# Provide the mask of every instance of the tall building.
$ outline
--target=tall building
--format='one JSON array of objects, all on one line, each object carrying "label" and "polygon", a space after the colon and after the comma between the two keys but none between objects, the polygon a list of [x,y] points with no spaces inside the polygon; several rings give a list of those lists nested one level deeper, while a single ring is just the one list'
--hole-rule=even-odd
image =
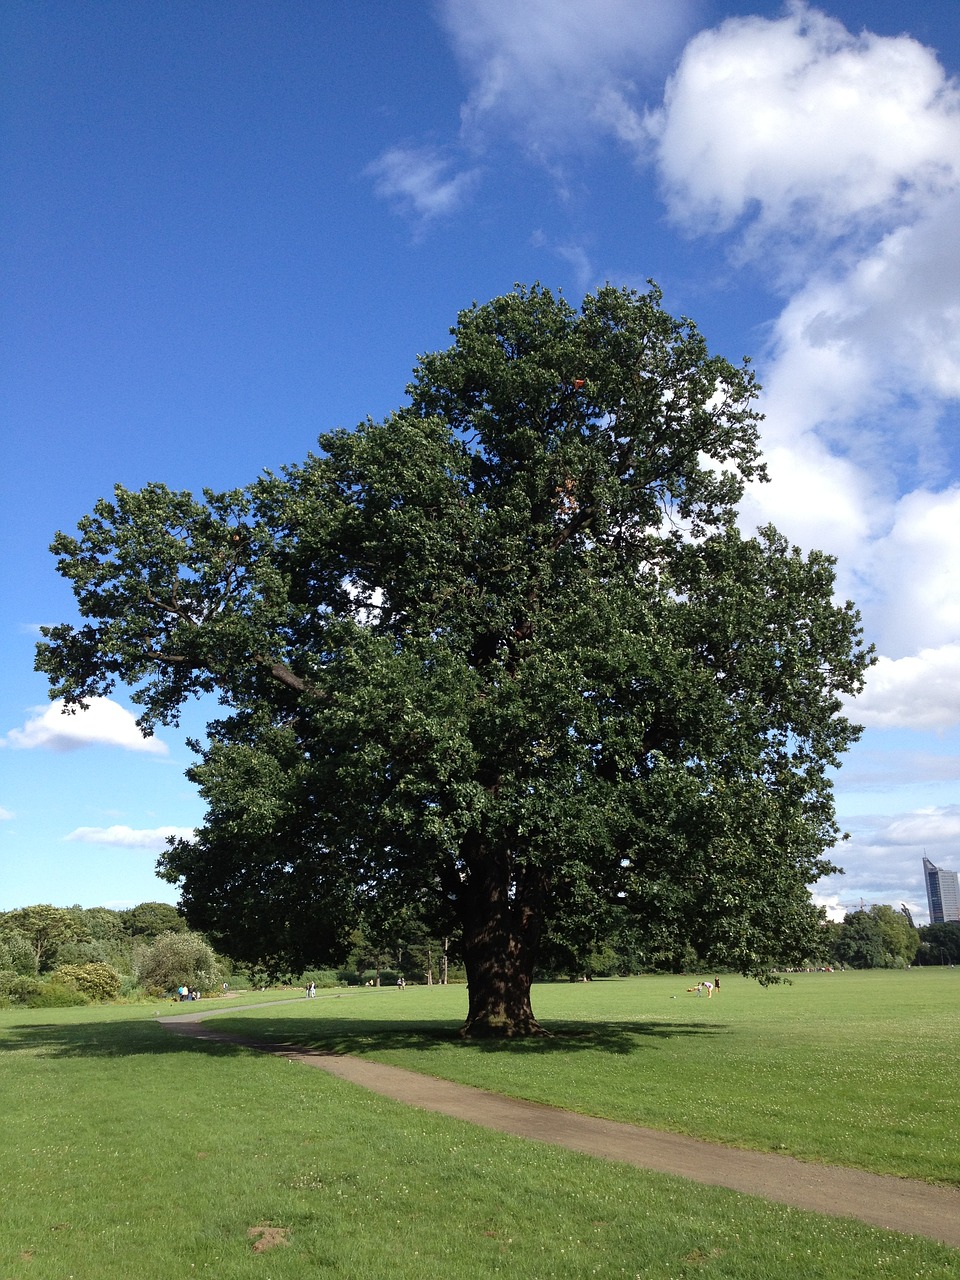
[{"label": "tall building", "polygon": [[957,872],[936,867],[928,858],[923,857],[923,866],[931,924],[955,921],[960,921],[960,877]]}]

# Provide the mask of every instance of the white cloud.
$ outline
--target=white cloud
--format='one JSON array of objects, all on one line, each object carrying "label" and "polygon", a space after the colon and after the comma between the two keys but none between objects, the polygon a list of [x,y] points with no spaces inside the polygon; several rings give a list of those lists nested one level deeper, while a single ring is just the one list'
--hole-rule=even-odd
[{"label": "white cloud", "polygon": [[0,821],[8,821],[14,818],[13,812],[2,807],[0,807]]},{"label": "white cloud", "polygon": [[406,147],[397,146],[387,150],[364,171],[373,181],[377,195],[396,204],[403,210],[425,221],[452,214],[460,207],[475,184],[480,171],[473,169],[451,174],[452,160],[433,146]]},{"label": "white cloud", "polygon": [[55,701],[47,707],[32,708],[34,713],[22,729],[13,729],[4,736],[3,744],[18,749],[41,748],[61,752],[97,745],[117,746],[127,750],[163,755],[167,754],[169,748],[156,737],[147,737],[140,730],[133,715],[110,699],[94,698],[86,709],[71,714],[66,711],[62,700]]},{"label": "white cloud", "polygon": [[927,920],[928,908],[922,872],[922,859],[925,855],[940,866],[960,870],[960,805],[950,805],[920,808],[890,816],[865,816],[850,822],[851,838],[833,853],[834,860],[845,868],[845,875],[826,877],[814,887],[814,900],[825,905],[834,917],[857,908],[860,904],[887,903],[897,907],[905,903],[919,923]]},{"label": "white cloud", "polygon": [[[741,506],[742,525],[751,532],[758,525],[772,522],[800,546],[824,548],[850,562],[860,557],[865,540],[875,531],[873,523],[884,509],[875,507],[877,499],[871,478],[861,472],[846,459],[834,456],[814,435],[802,435],[792,442],[768,445],[763,452],[771,481],[765,484],[751,483]],[[841,593],[849,595],[848,584],[843,583]]]},{"label": "white cloud", "polygon": [[195,829],[171,826],[149,829],[133,829],[124,825],[115,825],[107,828],[91,827],[79,827],[64,837],[64,841],[143,850],[162,850],[166,848],[168,837],[186,840],[194,840]]},{"label": "white cloud", "polygon": [[945,849],[951,846],[955,849],[960,840],[960,804],[943,807],[933,807],[898,816],[875,833],[874,842],[880,846],[909,846],[913,847],[928,846],[933,849],[940,847]]},{"label": "white cloud", "polygon": [[917,655],[894,659],[881,656],[874,667],[868,672],[864,692],[849,704],[849,715],[868,728],[944,729],[960,724],[960,644],[949,644],[937,649],[923,649]]},{"label": "white cloud", "polygon": [[611,134],[632,146],[642,146],[646,133],[641,114],[631,102],[637,76],[648,76],[659,61],[671,56],[689,33],[698,6],[688,0],[529,0],[512,4],[497,0],[442,0],[439,13],[472,88],[462,113],[465,136],[476,139],[494,120],[508,123],[539,156],[554,150],[567,151],[592,136]]},{"label": "white cloud", "polygon": [[934,53],[907,36],[851,35],[840,23],[801,3],[793,3],[783,19],[733,18],[691,40],[667,88],[662,111],[654,118],[664,190],[675,217],[700,229],[729,230],[746,213],[762,228],[808,235],[811,229],[831,239],[865,222],[901,221],[930,196],[956,184],[960,170],[960,92],[946,77]]},{"label": "white cloud", "polygon": [[[737,233],[741,255],[755,255],[759,268],[775,286],[794,290],[772,330],[760,372],[764,388],[763,446],[774,483],[750,489],[743,514],[746,526],[770,519],[801,545],[823,547],[838,556],[841,594],[854,596],[863,609],[867,633],[885,655],[856,711],[871,723],[954,724],[956,699],[945,695],[936,706],[947,649],[935,661],[930,652],[960,641],[960,492],[946,488],[960,387],[960,87],[947,77],[933,52],[908,36],[853,35],[827,15],[795,0],[781,19],[734,18],[691,39],[665,92],[663,108],[651,117],[662,184],[672,215],[693,230]],[[885,665],[921,653],[914,666]]]},{"label": "white cloud", "polygon": [[924,648],[941,652],[936,666],[953,663],[949,654],[959,652],[960,630],[960,484],[939,492],[917,490],[904,496],[895,506],[889,530],[873,544],[865,563],[876,588],[879,610],[876,632],[883,653],[899,658]]},{"label": "white cloud", "polygon": [[[864,464],[889,468],[896,463],[936,469],[937,452],[930,453],[929,430],[915,431],[923,404],[960,396],[960,256],[957,252],[957,227],[960,223],[960,189],[930,202],[924,216],[883,236],[853,264],[844,263],[811,276],[785,307],[774,328],[771,354],[772,368],[765,378],[772,430],[819,427],[850,441],[849,424],[859,419],[857,453]],[[899,408],[907,397],[915,401],[907,415]],[[876,424],[880,413],[889,420],[879,431]]]},{"label": "white cloud", "polygon": [[840,901],[838,894],[825,894],[814,889],[811,893],[811,899],[815,905],[824,907],[827,918],[836,921],[842,921],[848,909]]},{"label": "white cloud", "polygon": [[595,274],[589,256],[583,246],[576,244],[556,245],[555,253],[568,264],[574,272],[577,285],[581,290],[586,291],[593,282]]}]

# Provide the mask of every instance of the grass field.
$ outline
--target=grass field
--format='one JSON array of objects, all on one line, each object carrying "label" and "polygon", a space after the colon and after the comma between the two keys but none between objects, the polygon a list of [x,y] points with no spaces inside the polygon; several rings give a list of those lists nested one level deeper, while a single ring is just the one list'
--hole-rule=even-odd
[{"label": "grass field", "polygon": [[[258,1034],[350,1052],[535,1101],[728,1143],[960,1186],[960,1089],[960,969],[930,969],[799,974],[790,983],[764,988],[747,979],[723,978],[720,993],[710,1000],[689,993],[690,979],[667,977],[535,987],[534,1005],[552,1037],[507,1045],[463,1044],[454,1033],[466,1009],[463,989],[419,988],[344,993],[343,999],[308,1004],[276,1021],[269,1010],[252,1012],[241,1021]],[[240,1029],[241,1020],[223,1021],[224,1028]]]},{"label": "grass field", "polygon": [[[641,1277],[659,1280],[806,1280],[920,1276],[956,1280],[958,1251],[527,1143],[402,1107],[280,1058],[172,1036],[152,1021],[153,1008],[0,1012],[0,1096],[5,1131],[0,1149],[0,1280],[217,1275],[219,1280],[327,1276],[360,1280],[479,1277]],[[767,990],[729,978],[712,1002],[688,995],[684,980],[660,978],[536,988],[536,1012],[557,1034],[548,1041],[504,1048],[464,1045],[454,1037],[466,996],[456,988],[356,991],[226,1016],[224,1025],[361,1052],[437,1074],[589,1111],[801,1154],[883,1168],[900,1158],[913,1174],[957,1182],[955,1073],[960,972],[935,970],[893,974],[801,975],[792,986]],[[286,1242],[260,1253],[252,1246],[267,1227]]]}]

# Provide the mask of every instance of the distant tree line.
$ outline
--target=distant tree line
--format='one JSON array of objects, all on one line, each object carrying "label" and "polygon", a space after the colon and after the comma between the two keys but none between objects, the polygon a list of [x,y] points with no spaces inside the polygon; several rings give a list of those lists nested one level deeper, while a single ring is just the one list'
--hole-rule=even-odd
[{"label": "distant tree line", "polygon": [[906,913],[883,903],[845,915],[843,922],[826,922],[824,954],[827,960],[835,964],[858,969],[879,968],[904,968],[913,965],[947,965],[960,963],[960,922],[927,925],[915,928]]},{"label": "distant tree line", "polygon": [[[231,959],[216,953],[204,935],[189,930],[175,906],[148,901],[126,910],[36,905],[0,914],[0,1005],[21,1004],[47,1007],[172,993],[182,984],[208,994],[235,975]],[[441,936],[432,922],[412,908],[379,913],[374,903],[351,933],[339,966],[307,973],[280,972],[279,980],[293,984],[313,980],[318,986],[394,984],[400,976],[414,983],[464,982],[466,977],[459,936]],[[694,973],[713,967],[709,957],[700,957],[691,945],[651,946],[649,932],[641,938],[626,916],[619,921],[608,914],[589,925],[589,912],[578,912],[570,921],[556,923],[544,938],[536,976],[540,980],[578,980],[654,972]],[[861,969],[960,964],[960,923],[934,924],[915,928],[907,915],[885,904],[847,914],[841,923],[824,919],[819,948],[809,957],[809,964]],[[247,966],[236,970],[244,979],[261,986],[279,975]]]},{"label": "distant tree line", "polygon": [[147,995],[159,995],[174,990],[182,983],[207,992],[221,985],[230,971],[229,961],[216,955],[205,938],[190,932],[176,908],[167,903],[147,902],[122,911],[105,908],[59,907],[41,903],[0,914],[0,1005],[20,1004],[37,1007],[65,1006]]}]

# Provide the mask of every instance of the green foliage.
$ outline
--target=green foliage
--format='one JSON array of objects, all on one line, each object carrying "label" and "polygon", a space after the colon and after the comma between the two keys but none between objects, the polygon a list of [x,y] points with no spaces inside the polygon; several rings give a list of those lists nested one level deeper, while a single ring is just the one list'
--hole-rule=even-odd
[{"label": "green foliage", "polygon": [[960,964],[960,922],[945,922],[920,927],[921,948],[917,958],[921,964],[944,964],[955,965]]},{"label": "green foliage", "polygon": [[305,986],[312,982],[319,988],[333,988],[340,985],[340,980],[336,971],[329,969],[310,969],[299,976],[297,985]]},{"label": "green foliage", "polygon": [[884,945],[883,933],[877,921],[866,910],[845,915],[836,949],[837,958],[841,963],[857,969],[863,969],[887,967],[889,957]]},{"label": "green foliage", "polygon": [[145,729],[175,721],[186,698],[215,691],[226,708],[190,772],[208,807],[196,841],[176,843],[160,860],[163,873],[181,888],[185,918],[238,960],[278,973],[341,960],[355,928],[366,929],[374,967],[386,963],[400,940],[388,928],[408,909],[427,939],[457,935],[471,985],[470,1031],[512,1035],[535,1030],[528,990],[544,929],[584,956],[627,921],[648,960],[689,944],[708,961],[760,976],[775,964],[803,961],[820,935],[806,886],[832,868],[825,855],[838,838],[828,772],[857,733],[842,714],[842,695],[858,692],[868,660],[854,607],[834,603],[833,560],[817,551],[804,557],[771,528],[743,538],[735,514],[746,481],[761,479],[753,373],[710,354],[692,322],[665,314],[659,293],[603,288],[576,309],[537,286],[461,313],[450,349],[420,358],[405,407],[384,421],[321,436],[319,454],[237,491],[194,497],[154,484],[98,502],[75,536],[58,534],[53,548],[86,622],[45,629],[37,664],[69,706],[129,683]]},{"label": "green foliage", "polygon": [[878,924],[887,958],[887,967],[906,967],[914,962],[920,944],[920,935],[903,913],[886,904],[876,904],[870,908],[870,914]]},{"label": "green foliage", "polygon": [[25,997],[23,1001],[29,1008],[38,1009],[66,1008],[86,1005],[90,1003],[90,997],[73,985],[52,980],[40,983],[38,989]]},{"label": "green foliage", "polygon": [[59,908],[45,904],[39,904],[0,914],[0,937],[7,937],[13,934],[26,938],[32,948],[36,963],[36,970],[42,973],[52,967],[61,948],[67,943],[87,940],[89,935],[85,925],[70,909]]},{"label": "green foliage", "polygon": [[119,913],[123,928],[129,936],[138,939],[153,939],[164,933],[185,931],[187,926],[183,916],[170,904],[158,902],[146,902]]},{"label": "green foliage", "polygon": [[108,965],[100,963],[76,964],[60,965],[51,976],[51,980],[72,987],[86,995],[92,1001],[107,1001],[116,999],[120,995],[122,978],[117,971]]},{"label": "green foliage", "polygon": [[181,984],[207,993],[221,987],[223,979],[214,951],[202,936],[186,931],[161,934],[140,956],[137,967],[137,979],[147,990],[160,994],[175,991]]},{"label": "green foliage", "polygon": [[828,949],[838,962],[856,968],[903,968],[913,963],[920,945],[920,935],[903,914],[886,905],[876,904],[867,911],[859,911],[846,915],[843,922],[830,931]]},{"label": "green foliage", "polygon": [[105,907],[84,908],[76,906],[71,909],[84,925],[91,938],[98,943],[115,946],[120,945],[130,932],[125,928],[125,919],[129,913],[125,911],[116,911]]},{"label": "green foliage", "polygon": [[37,959],[35,949],[28,938],[15,929],[4,934],[0,932],[0,970],[8,971],[21,976],[32,976],[37,974]]},{"label": "green foliage", "polygon": [[89,1003],[88,997],[74,986],[66,984],[53,978],[46,980],[36,977],[18,975],[9,970],[0,971],[0,1000],[4,1005],[25,1006],[32,1008],[53,1008],[85,1005]]},{"label": "green foliage", "polygon": [[129,940],[125,943],[118,940],[114,942],[94,938],[81,942],[68,942],[57,949],[56,962],[58,968],[67,965],[108,964],[120,962],[120,958],[130,953]]},{"label": "green foliage", "polygon": [[28,998],[40,991],[43,984],[38,976],[20,975],[9,969],[0,971],[0,994],[13,1004],[25,1003]]}]

